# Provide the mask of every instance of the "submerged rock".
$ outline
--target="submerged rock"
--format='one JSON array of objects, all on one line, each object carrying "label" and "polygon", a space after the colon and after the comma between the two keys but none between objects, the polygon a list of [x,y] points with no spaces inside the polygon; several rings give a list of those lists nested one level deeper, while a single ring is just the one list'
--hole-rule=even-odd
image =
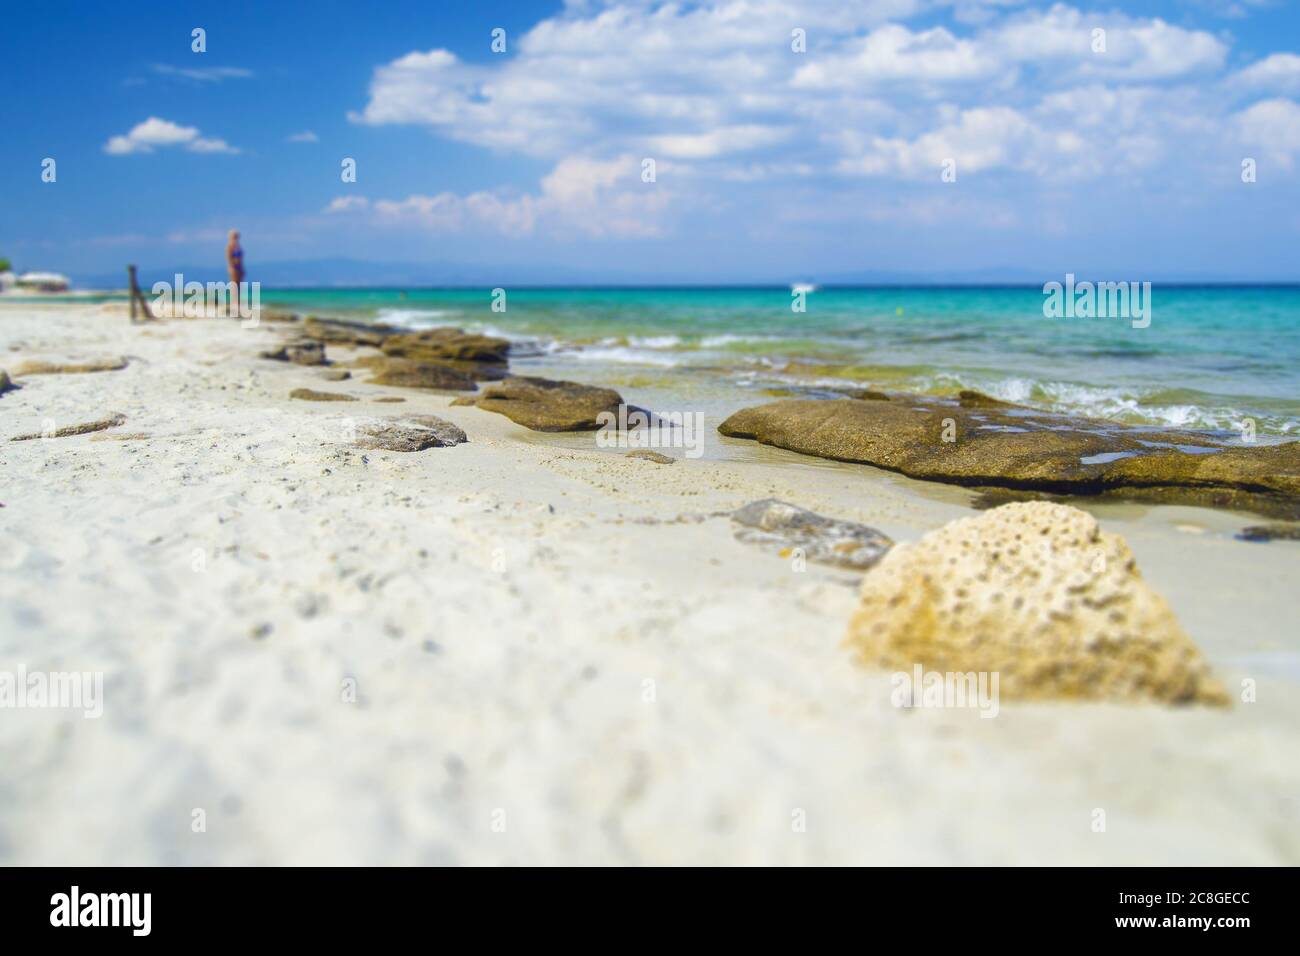
[{"label": "submerged rock", "polygon": [[261,352],[259,357],[271,360],[284,361],[300,365],[317,366],[326,364],[325,347],[323,342],[310,340],[288,343],[278,349]]},{"label": "submerged rock", "polygon": [[1239,540],[1254,542],[1266,542],[1280,540],[1300,541],[1300,526],[1294,525],[1275,524],[1245,527],[1236,536]]},{"label": "submerged rock", "polygon": [[1023,408],[1012,403],[997,399],[975,390],[961,390],[958,394],[958,403],[964,408]]},{"label": "submerged rock", "polygon": [[114,413],[104,418],[88,422],[60,427],[51,431],[25,434],[12,437],[10,441],[22,441],[46,438],[54,438],[67,437],[96,432],[122,425],[126,420],[125,416],[119,413]]},{"label": "submerged rock", "polygon": [[848,641],[866,665],[910,673],[917,664],[929,672],[998,674],[1002,697],[1025,699],[1067,698],[1227,705],[1228,697],[1164,600],[1145,583],[1123,538],[1100,530],[1095,518],[1076,508],[1045,502],[1009,504],[979,515],[954,521],[914,542],[899,544],[863,578],[860,605],[849,626]]},{"label": "submerged rock", "polygon": [[370,366],[376,372],[368,381],[373,384],[403,387],[463,391],[475,391],[477,387],[472,377],[463,372],[445,365],[402,359],[390,358]]},{"label": "submerged rock", "polygon": [[414,452],[433,447],[453,446],[468,441],[465,432],[457,426],[435,416],[421,415],[401,418],[393,418],[364,422],[356,426],[357,439],[355,445],[363,449]]},{"label": "submerged rock", "polygon": [[864,401],[889,401],[891,397],[887,394],[876,390],[868,389],[859,389],[844,393],[847,397]]},{"label": "submerged rock", "polygon": [[1300,517],[1300,441],[1280,445],[1230,446],[1193,432],[1127,427],[1116,423],[1058,415],[1010,405],[973,393],[964,402],[920,396],[894,396],[890,401],[790,400],[741,410],[719,425],[719,432],[829,459],[874,465],[918,479],[946,482],[984,489],[999,488],[1073,495],[1103,495],[1151,501],[1240,508],[1288,518]]},{"label": "submerged rock", "polygon": [[125,368],[128,363],[124,357],[105,357],[75,362],[60,363],[40,360],[28,360],[10,368],[14,377],[49,374],[76,374],[118,370]]},{"label": "submerged rock", "polygon": [[306,388],[297,388],[290,392],[289,398],[293,399],[322,402],[351,401],[357,401],[357,397],[341,393],[324,392]]},{"label": "submerged rock", "polygon": [[883,557],[893,545],[892,539],[877,530],[862,524],[828,518],[786,502],[775,499],[763,499],[744,506],[732,514],[732,521],[742,526],[736,533],[737,540],[777,548],[783,556],[789,556],[798,548],[807,560],[860,570],[870,568]]},{"label": "submerged rock", "polygon": [[486,387],[476,404],[478,408],[502,414],[519,424],[536,431],[573,431],[594,430],[600,427],[597,417],[602,411],[616,414],[623,401],[618,392],[610,389],[533,377],[512,377]]}]

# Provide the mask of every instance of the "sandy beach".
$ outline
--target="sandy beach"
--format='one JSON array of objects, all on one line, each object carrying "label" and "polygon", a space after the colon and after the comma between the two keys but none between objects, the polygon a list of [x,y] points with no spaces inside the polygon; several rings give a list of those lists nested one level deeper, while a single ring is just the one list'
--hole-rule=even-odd
[{"label": "sandy beach", "polygon": [[[702,457],[661,464],[597,446],[593,433],[541,434],[437,392],[324,379],[321,369],[258,358],[286,335],[281,324],[202,319],[131,326],[121,305],[0,306],[0,364],[125,357],[121,370],[20,376],[1,400],[0,670],[103,672],[102,717],[44,708],[0,713],[0,862],[7,864],[1011,864],[1297,864],[1300,647],[1292,599],[1300,570],[1300,544],[1234,539],[1256,517],[1226,511],[1113,502],[1085,507],[1132,548],[1145,579],[1164,596],[1235,702],[1228,708],[1004,701],[995,720],[972,711],[895,708],[888,674],[858,665],[843,643],[863,574],[813,562],[797,572],[783,556],[736,538],[729,511],[771,496],[908,541],[974,512],[970,492],[719,436],[711,415]],[[431,413],[464,429],[468,442],[411,454],[358,448],[348,440],[358,421]],[[94,433],[9,441],[116,414],[125,421]],[[292,401],[296,388],[345,393],[357,402]],[[520,374],[546,374],[542,358],[511,363]],[[624,386],[626,400],[652,406],[655,397]],[[1255,702],[1238,701],[1242,679],[1256,682]],[[358,353],[329,347],[334,363]]]}]

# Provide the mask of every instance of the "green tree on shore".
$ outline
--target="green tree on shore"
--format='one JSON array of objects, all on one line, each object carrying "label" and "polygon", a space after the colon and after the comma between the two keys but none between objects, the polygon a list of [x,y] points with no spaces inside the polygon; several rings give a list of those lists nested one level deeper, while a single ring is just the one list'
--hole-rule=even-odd
[{"label": "green tree on shore", "polygon": [[6,272],[11,270],[10,260],[0,256],[0,273]]}]

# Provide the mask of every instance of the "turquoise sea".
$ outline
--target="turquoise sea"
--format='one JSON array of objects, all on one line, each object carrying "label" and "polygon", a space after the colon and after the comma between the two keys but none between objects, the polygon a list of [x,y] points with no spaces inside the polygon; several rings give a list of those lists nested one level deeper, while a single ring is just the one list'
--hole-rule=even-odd
[{"label": "turquoise sea", "polygon": [[505,311],[493,311],[490,289],[263,289],[262,303],[325,315],[360,317],[417,328],[451,324],[510,337],[518,358],[545,357],[549,364],[612,366],[646,384],[711,380],[722,386],[763,394],[771,388],[868,387],[946,394],[965,387],[1040,407],[1131,422],[1239,432],[1243,418],[1252,418],[1260,436],[1300,437],[1300,286],[1156,287],[1152,291],[1150,326],[1136,329],[1126,318],[1046,318],[1042,288],[824,288],[806,292],[804,313],[793,312],[791,288],[526,288],[505,290]]},{"label": "turquoise sea", "polygon": [[[777,393],[826,394],[852,387],[948,394],[967,388],[1045,409],[1141,424],[1210,430],[1232,439],[1249,419],[1262,441],[1300,438],[1300,286],[1160,286],[1152,289],[1149,327],[1135,328],[1129,318],[1048,318],[1042,287],[826,287],[805,292],[805,312],[794,312],[790,287],[507,288],[504,311],[493,310],[493,290],[464,288],[262,288],[261,304],[312,314],[377,321],[417,329],[448,324],[511,338],[513,364],[526,374],[530,367],[594,383],[643,388],[694,399],[721,398],[730,408]],[[90,295],[78,301],[117,299],[125,295]]]}]

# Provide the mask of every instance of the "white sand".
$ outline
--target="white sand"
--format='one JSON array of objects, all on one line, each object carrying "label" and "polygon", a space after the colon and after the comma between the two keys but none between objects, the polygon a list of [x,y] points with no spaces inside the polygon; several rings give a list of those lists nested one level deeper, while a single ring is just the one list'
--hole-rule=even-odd
[{"label": "white sand", "polygon": [[[1230,535],[1255,519],[1197,509],[1109,505],[1092,510],[1122,535],[1229,687],[1255,678],[1259,701],[1224,712],[1107,705],[1003,705],[996,720],[972,712],[894,709],[888,676],[858,669],[841,643],[859,576],[813,564],[800,574],[782,557],[736,541],[728,518],[674,522],[774,496],[907,539],[968,512],[965,493],[716,437],[706,458],[663,466],[597,448],[593,435],[540,436],[442,395],[321,379],[318,370],[255,359],[283,330],[208,319],[132,328],[120,306],[0,306],[0,369],[30,358],[129,356],[124,371],[28,377],[0,403],[0,671],[103,671],[103,717],[49,709],[0,709],[0,864],[301,863],[865,863],[1294,864],[1299,862],[1300,639],[1294,624],[1300,545],[1238,543]],[[344,443],[348,418],[433,412],[465,428],[471,443],[412,454],[361,451]],[[98,418],[121,411],[127,424],[95,435],[10,443],[9,436]],[[286,400],[295,386],[353,394],[367,401],[325,404]],[[1092,832],[1095,809],[1105,810],[1106,832]],[[406,404],[375,404],[378,395],[403,395]],[[193,831],[194,810],[205,810],[206,830]]]}]

